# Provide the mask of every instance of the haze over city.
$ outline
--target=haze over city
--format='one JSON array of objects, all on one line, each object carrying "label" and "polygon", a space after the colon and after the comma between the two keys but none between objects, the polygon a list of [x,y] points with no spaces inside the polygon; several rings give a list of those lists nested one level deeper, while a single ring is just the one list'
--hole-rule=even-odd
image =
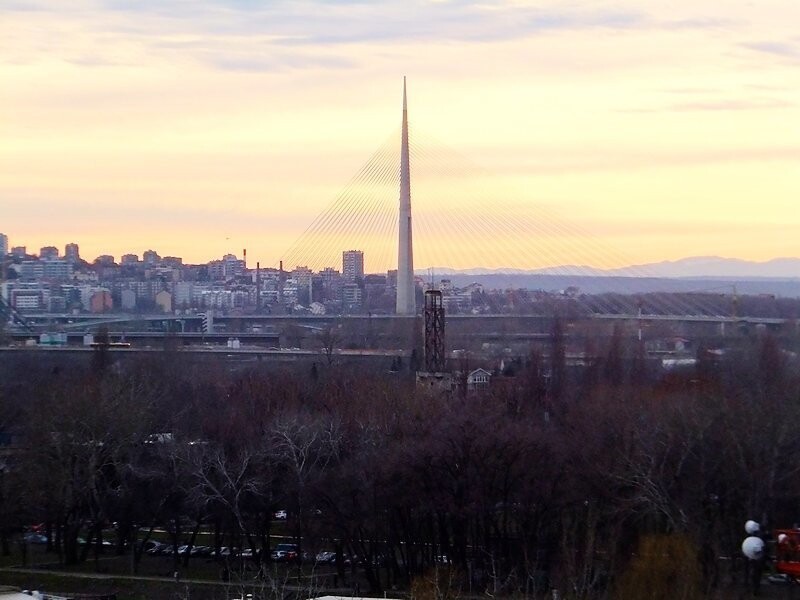
[{"label": "haze over city", "polygon": [[[34,248],[80,240],[84,256],[115,255],[149,247],[199,263],[246,247],[251,259],[273,266],[366,161],[399,128],[402,75],[408,75],[412,140],[433,138],[480,168],[486,210],[503,202],[552,215],[619,253],[595,266],[612,267],[699,255],[720,255],[760,261],[799,254],[800,219],[794,209],[800,188],[798,139],[800,42],[795,27],[800,10],[792,0],[759,2],[672,2],[668,8],[637,2],[337,2],[275,3],[227,2],[17,2],[0,6],[0,68],[5,116],[0,125],[0,194],[4,198],[3,231]],[[459,212],[459,187],[448,181],[449,194],[424,193],[424,183],[437,190],[435,168],[412,195],[416,219],[434,210],[444,219]],[[483,247],[480,261],[466,250],[454,268],[505,266],[495,247]],[[568,243],[554,241],[551,260],[511,266],[533,268],[575,262]],[[440,230],[443,246],[460,247],[464,237]],[[443,264],[422,245],[416,265]]]}]

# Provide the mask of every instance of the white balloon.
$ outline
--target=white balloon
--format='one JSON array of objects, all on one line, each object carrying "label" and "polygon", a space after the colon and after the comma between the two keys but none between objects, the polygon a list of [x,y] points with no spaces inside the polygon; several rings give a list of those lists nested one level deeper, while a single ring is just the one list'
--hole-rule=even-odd
[{"label": "white balloon", "polygon": [[762,539],[757,537],[752,536],[745,539],[742,544],[742,552],[748,559],[757,560],[763,558],[765,545]]},{"label": "white balloon", "polygon": [[760,528],[760,524],[752,520],[748,520],[745,524],[745,530],[749,535],[753,535],[759,532]]}]

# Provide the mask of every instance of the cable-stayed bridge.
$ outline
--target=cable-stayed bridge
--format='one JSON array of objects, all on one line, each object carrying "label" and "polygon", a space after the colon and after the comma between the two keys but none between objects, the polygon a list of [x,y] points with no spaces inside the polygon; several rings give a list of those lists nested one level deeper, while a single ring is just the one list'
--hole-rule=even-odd
[{"label": "cable-stayed bridge", "polygon": [[[768,315],[746,315],[737,310],[735,291],[730,302],[721,302],[708,293],[675,293],[657,288],[659,279],[642,267],[625,267],[626,276],[601,277],[602,272],[636,263],[598,242],[597,237],[529,199],[529,193],[509,188],[452,149],[424,135],[415,135],[409,123],[408,101],[404,82],[401,124],[360,169],[340,193],[283,255],[280,262],[289,270],[302,266],[313,272],[340,265],[343,250],[356,249],[364,252],[366,273],[397,269],[395,316],[417,315],[414,265],[471,265],[516,271],[538,268],[554,280],[561,278],[566,288],[570,281],[588,278],[609,283],[608,290],[589,293],[574,290],[570,300],[575,315],[606,320],[673,321],[723,324],[742,321],[773,326],[786,320]],[[181,331],[195,320],[194,316],[78,315],[24,316],[0,302],[0,317],[14,330],[25,332],[50,323],[66,330],[136,321],[170,323],[170,331]],[[433,281],[437,274],[435,269],[422,271]],[[246,318],[256,323],[260,317],[254,314]],[[313,328],[314,317],[303,317]]]},{"label": "cable-stayed bridge", "polygon": [[22,314],[9,304],[0,295],[0,322],[7,323],[11,329],[28,333],[33,332],[34,328],[33,324],[26,319]]},{"label": "cable-stayed bridge", "polygon": [[[740,317],[736,309],[736,293],[724,308],[706,292],[674,294],[667,290],[652,289],[661,280],[644,267],[628,266],[642,261],[632,260],[602,245],[595,235],[558,216],[539,203],[532,202],[528,191],[513,190],[445,145],[425,136],[416,136],[409,125],[407,95],[404,81],[401,127],[370,158],[334,200],[282,256],[281,264],[288,269],[303,265],[315,272],[339,266],[343,251],[356,248],[364,252],[366,273],[398,269],[396,315],[416,314],[418,308],[408,301],[414,294],[413,265],[471,265],[513,271],[537,269],[555,279],[563,279],[566,288],[570,281],[589,277],[609,284],[605,293],[577,294],[583,313],[608,318],[647,318],[672,320],[691,317],[721,321]],[[432,281],[437,274],[435,268],[416,271]],[[624,265],[625,277],[602,276]]]}]

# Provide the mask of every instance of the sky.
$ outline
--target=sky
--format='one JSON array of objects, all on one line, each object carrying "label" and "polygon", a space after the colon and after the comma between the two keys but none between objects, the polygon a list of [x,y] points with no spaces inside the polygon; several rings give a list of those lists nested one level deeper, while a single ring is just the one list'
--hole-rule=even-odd
[{"label": "sky", "polygon": [[[410,120],[413,140],[433,139],[461,156],[455,179],[434,181],[443,170],[412,162],[412,205],[420,233],[415,265],[538,267],[583,262],[608,267],[701,255],[717,255],[759,260],[800,254],[800,4],[795,0],[480,0],[415,0],[372,2],[365,0],[1,0],[0,17],[0,230],[29,250],[77,241],[85,258],[153,249],[197,263],[248,248],[248,261],[273,266],[349,184],[353,176],[399,128],[403,76],[408,76]],[[467,202],[471,175],[480,173],[482,195]],[[525,236],[549,239],[546,253],[525,246]],[[472,240],[458,219],[480,222],[481,234]],[[391,250],[386,259],[366,259],[368,271],[392,266]],[[511,208],[533,220],[517,219],[496,216]],[[537,218],[553,224],[544,235],[532,225]],[[451,227],[436,228],[425,211]],[[345,234],[341,251],[353,246]]]}]

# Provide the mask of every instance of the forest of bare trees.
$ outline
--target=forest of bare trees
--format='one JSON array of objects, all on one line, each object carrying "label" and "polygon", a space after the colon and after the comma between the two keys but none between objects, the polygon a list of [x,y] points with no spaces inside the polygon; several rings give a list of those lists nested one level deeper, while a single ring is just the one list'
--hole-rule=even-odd
[{"label": "forest of bare trees", "polygon": [[[339,578],[364,581],[362,591],[413,590],[418,597],[455,597],[461,594],[521,595],[539,599],[558,590],[560,598],[710,598],[739,578],[744,567],[739,557],[743,522],[752,517],[769,526],[789,527],[800,521],[800,436],[800,387],[793,356],[769,335],[752,338],[724,360],[700,354],[696,368],[678,375],[639,371],[635,353],[612,337],[603,361],[574,372],[558,362],[563,349],[556,331],[550,356],[528,355],[510,382],[480,393],[418,394],[410,373],[368,373],[321,363],[284,372],[198,367],[171,351],[119,367],[100,348],[87,368],[62,369],[26,363],[8,367],[2,387],[0,425],[8,443],[0,480],[0,534],[7,553],[30,524],[44,523],[50,553],[62,566],[91,561],[110,531],[118,552],[130,555],[130,572],[135,573],[154,530],[167,531],[175,545],[193,543],[200,531],[213,533],[216,560],[232,569],[231,557],[220,555],[221,547],[254,548],[247,561],[253,569],[270,562],[274,511],[287,510],[286,529],[310,562],[320,549],[359,559],[337,561]],[[191,557],[172,555],[175,570]]]}]

